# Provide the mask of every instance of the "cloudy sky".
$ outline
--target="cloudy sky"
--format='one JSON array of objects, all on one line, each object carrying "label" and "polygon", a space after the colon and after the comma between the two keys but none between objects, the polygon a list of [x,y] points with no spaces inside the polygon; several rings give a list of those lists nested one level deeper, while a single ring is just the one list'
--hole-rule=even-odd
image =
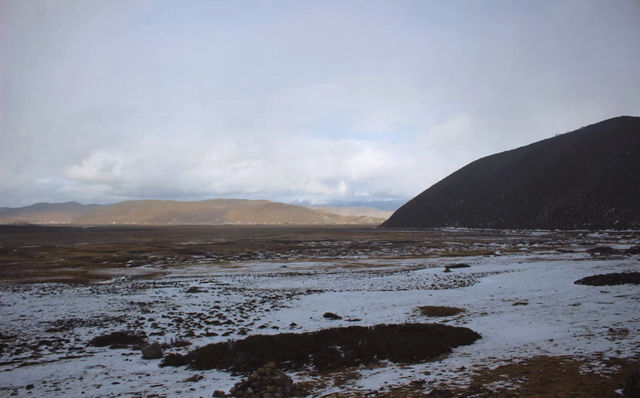
[{"label": "cloudy sky", "polygon": [[326,203],[408,199],[475,158],[520,146],[617,115],[640,115],[640,0],[425,1],[272,1],[0,0],[0,206],[21,206],[40,201],[112,202],[130,199],[157,198],[193,200],[218,197],[259,198],[291,202]]}]

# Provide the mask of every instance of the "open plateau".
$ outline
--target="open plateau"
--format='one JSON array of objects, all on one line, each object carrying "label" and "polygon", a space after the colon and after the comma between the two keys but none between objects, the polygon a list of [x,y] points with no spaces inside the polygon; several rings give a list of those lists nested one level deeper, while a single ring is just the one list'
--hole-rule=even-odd
[{"label": "open plateau", "polygon": [[469,1],[405,0],[343,1],[231,0],[0,0],[0,398],[640,398],[640,0]]},{"label": "open plateau", "polygon": [[414,397],[614,397],[622,393],[630,373],[640,365],[640,289],[639,283],[640,237],[639,231],[587,231],[447,229],[418,230],[344,226],[119,226],[0,226],[0,396],[185,397],[237,396]]}]

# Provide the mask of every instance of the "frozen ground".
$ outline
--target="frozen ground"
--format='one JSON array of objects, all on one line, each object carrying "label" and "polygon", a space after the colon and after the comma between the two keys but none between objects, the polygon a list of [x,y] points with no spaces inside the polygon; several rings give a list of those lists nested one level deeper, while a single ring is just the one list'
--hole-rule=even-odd
[{"label": "frozen ground", "polygon": [[[590,235],[588,243],[568,243],[552,249],[519,242],[514,251],[496,242],[494,255],[455,257],[445,256],[389,258],[370,256],[313,260],[234,262],[226,265],[202,264],[162,267],[163,276],[146,279],[118,277],[105,282],[82,285],[51,283],[2,285],[0,292],[0,329],[2,349],[0,363],[0,396],[135,396],[177,396],[210,397],[214,390],[227,390],[242,377],[219,371],[195,371],[184,368],[158,367],[159,360],[143,360],[138,350],[89,347],[87,342],[96,336],[119,330],[145,331],[150,340],[168,344],[177,339],[191,341],[191,347],[177,347],[168,351],[183,353],[194,347],[253,334],[273,334],[288,331],[301,332],[339,326],[413,322],[437,322],[471,328],[483,337],[472,345],[456,348],[451,355],[429,363],[407,365],[389,363],[354,370],[348,380],[337,386],[332,383],[318,384],[316,396],[333,393],[382,391],[413,382],[424,383],[426,392],[435,385],[465,385],[475,369],[540,355],[581,357],[597,363],[604,358],[640,358],[640,285],[593,287],[573,284],[575,280],[594,274],[640,270],[639,255],[592,256],[587,250],[603,243],[620,250],[639,244],[637,233],[618,238],[613,231]],[[453,306],[465,309],[461,314],[443,318],[426,318],[417,311],[418,305]],[[293,380],[310,380],[318,376],[311,371],[292,374]],[[471,266],[444,272],[444,265],[464,262]],[[326,320],[322,315],[328,311],[342,316],[341,320]],[[204,377],[196,382],[185,380],[195,375]]]}]

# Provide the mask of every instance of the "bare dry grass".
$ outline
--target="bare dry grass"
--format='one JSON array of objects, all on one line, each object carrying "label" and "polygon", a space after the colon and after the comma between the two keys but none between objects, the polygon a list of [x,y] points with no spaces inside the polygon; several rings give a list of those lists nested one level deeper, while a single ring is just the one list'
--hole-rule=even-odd
[{"label": "bare dry grass", "polygon": [[623,388],[627,378],[631,371],[639,365],[638,361],[622,360],[612,360],[606,361],[605,369],[598,368],[592,369],[588,360],[568,357],[554,357],[540,356],[528,359],[522,362],[503,365],[496,368],[479,372],[473,377],[471,386],[466,393],[477,392],[479,397],[511,397],[536,398],[540,397],[557,398],[571,397],[582,398],[611,398],[618,397],[614,390]]},{"label": "bare dry grass", "polygon": [[362,397],[395,398],[416,397],[427,398],[542,398],[621,398],[615,391],[623,389],[631,373],[640,367],[640,361],[625,359],[608,359],[594,367],[593,360],[582,358],[538,356],[492,368],[486,367],[478,370],[473,374],[470,384],[465,387],[450,386],[450,380],[443,380],[435,385],[426,385],[419,380],[403,385],[395,386],[385,391],[375,391],[343,393],[328,396],[357,398]]},{"label": "bare dry grass", "polygon": [[[494,249],[478,248],[478,244],[490,244],[496,240],[518,243],[527,240],[539,244],[540,238],[515,234],[506,237],[498,231],[492,232],[401,231],[334,226],[330,227],[202,226],[126,226],[100,227],[38,226],[0,226],[0,281],[16,283],[33,283],[42,282],[89,283],[131,273],[142,266],[151,265],[157,267],[155,271],[146,269],[136,273],[148,276],[156,275],[161,266],[187,265],[202,262],[223,267],[243,261],[270,260],[282,262],[309,259],[316,261],[350,257],[397,258],[461,257],[494,254]],[[552,244],[554,240],[545,238]],[[503,248],[504,253],[511,248]]]}]

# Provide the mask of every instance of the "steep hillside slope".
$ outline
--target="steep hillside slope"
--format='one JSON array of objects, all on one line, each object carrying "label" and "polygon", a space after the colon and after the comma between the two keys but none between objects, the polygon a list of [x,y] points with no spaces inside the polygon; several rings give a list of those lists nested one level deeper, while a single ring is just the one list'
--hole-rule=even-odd
[{"label": "steep hillside slope", "polygon": [[485,157],[471,163],[432,186],[397,210],[382,226],[387,227],[448,227],[574,229],[640,228],[640,118],[624,116],[607,120],[561,135],[512,150]]}]

